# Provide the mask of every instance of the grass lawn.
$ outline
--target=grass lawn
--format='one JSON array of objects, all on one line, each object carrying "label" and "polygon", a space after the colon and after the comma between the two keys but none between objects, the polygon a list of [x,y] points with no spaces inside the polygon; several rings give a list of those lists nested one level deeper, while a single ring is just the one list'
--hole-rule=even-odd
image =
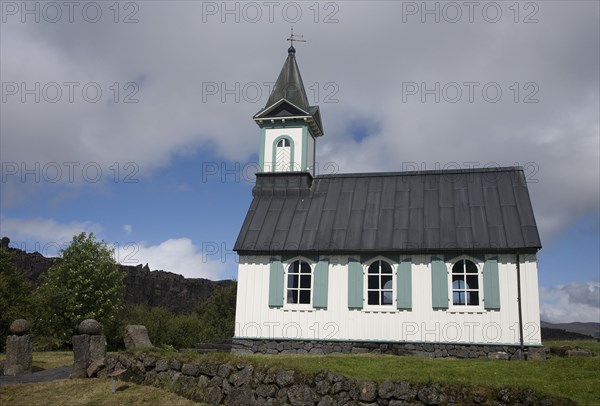
[{"label": "grass lawn", "polygon": [[[600,343],[595,341],[559,341],[543,343],[547,346],[577,346],[595,351],[596,356],[589,358],[561,358],[555,356],[548,360],[519,362],[488,360],[435,359],[368,354],[352,355],[269,355],[235,356],[228,354],[212,354],[178,353],[155,349],[151,351],[155,356],[163,358],[177,358],[185,362],[239,362],[250,363],[256,366],[278,367],[312,373],[328,370],[361,380],[405,380],[416,383],[438,382],[443,384],[489,388],[508,387],[532,388],[540,393],[570,398],[582,405],[600,405]],[[27,402],[19,403],[10,402],[6,404],[110,404],[142,404],[144,399],[152,403],[169,404],[194,404],[175,395],[173,401],[159,397],[172,395],[157,389],[130,384],[116,395],[110,396],[110,380],[94,380],[59,381],[41,384],[31,384],[0,387],[0,397],[4,400],[16,399],[16,394],[22,393]],[[34,366],[38,368],[49,368],[72,363],[72,352],[39,353],[34,354]],[[133,392],[132,399],[127,398]],[[140,402],[132,403],[134,399]]]},{"label": "grass lawn", "polygon": [[[38,371],[43,369],[47,369],[54,368],[66,365],[69,365],[73,363],[73,351],[55,351],[53,352],[34,352],[32,362],[33,372]],[[0,362],[6,358],[5,353],[0,353]]]},{"label": "grass lawn", "polygon": [[199,405],[192,401],[163,390],[152,387],[119,382],[116,393],[111,393],[111,379],[73,379],[39,383],[0,386],[0,397],[2,405],[21,405],[25,406],[40,405],[96,405],[100,406],[131,405],[167,405],[178,406]]}]

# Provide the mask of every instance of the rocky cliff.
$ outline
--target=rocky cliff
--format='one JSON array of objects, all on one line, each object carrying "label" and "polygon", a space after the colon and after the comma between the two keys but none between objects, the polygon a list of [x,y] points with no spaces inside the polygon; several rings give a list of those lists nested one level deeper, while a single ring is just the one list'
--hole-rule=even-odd
[{"label": "rocky cliff", "polygon": [[[126,304],[140,304],[165,307],[172,311],[179,313],[186,313],[191,311],[200,303],[210,297],[215,289],[232,284],[232,280],[214,281],[206,279],[187,279],[180,275],[160,270],[151,271],[148,265],[129,266],[119,265],[121,271],[125,273],[125,294],[124,298]],[[30,253],[14,248],[7,248],[12,252],[16,268],[22,271],[31,282],[37,284],[41,275],[45,273],[60,258],[47,258],[36,252]]]}]

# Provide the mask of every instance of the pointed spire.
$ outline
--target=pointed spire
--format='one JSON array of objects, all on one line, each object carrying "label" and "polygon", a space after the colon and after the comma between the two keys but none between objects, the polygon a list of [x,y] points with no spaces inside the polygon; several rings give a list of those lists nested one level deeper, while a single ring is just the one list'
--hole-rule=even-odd
[{"label": "pointed spire", "polygon": [[292,45],[288,50],[288,56],[279,75],[272,92],[266,104],[265,108],[270,106],[283,99],[285,99],[297,107],[305,111],[308,111],[309,105],[307,96],[295,57],[295,49]]}]

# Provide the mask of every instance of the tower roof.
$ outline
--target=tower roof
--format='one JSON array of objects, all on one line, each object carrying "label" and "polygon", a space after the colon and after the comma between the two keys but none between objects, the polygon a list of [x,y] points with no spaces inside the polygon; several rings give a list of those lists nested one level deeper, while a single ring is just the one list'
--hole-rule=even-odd
[{"label": "tower roof", "polygon": [[288,50],[288,55],[265,107],[254,116],[254,120],[260,125],[266,121],[297,119],[304,120],[309,126],[313,135],[318,137],[323,135],[323,130],[319,108],[318,106],[310,106],[308,100],[305,89],[295,57],[296,50],[292,45]]},{"label": "tower roof", "polygon": [[282,99],[284,99],[303,110],[308,111],[309,105],[307,96],[295,57],[295,49],[292,45],[288,50],[288,56],[279,75],[272,92],[265,106],[267,108],[273,105]]}]

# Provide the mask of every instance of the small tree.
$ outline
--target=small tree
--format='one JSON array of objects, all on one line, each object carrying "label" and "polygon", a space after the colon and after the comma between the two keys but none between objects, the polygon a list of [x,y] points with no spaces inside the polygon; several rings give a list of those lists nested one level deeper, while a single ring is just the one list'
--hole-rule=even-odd
[{"label": "small tree", "polygon": [[10,325],[15,319],[22,318],[29,318],[30,314],[31,294],[33,289],[32,286],[26,278],[22,271],[17,270],[13,262],[13,255],[5,246],[0,246],[0,349],[3,349]]},{"label": "small tree", "polygon": [[50,268],[36,294],[38,314],[34,324],[41,334],[57,338],[65,343],[70,341],[77,325],[84,319],[93,318],[105,326],[109,326],[116,322],[123,305],[124,275],[120,270],[113,256],[113,250],[108,247],[105,242],[96,240],[93,234],[82,233],[74,236],[70,246],[61,252],[63,258]]}]

